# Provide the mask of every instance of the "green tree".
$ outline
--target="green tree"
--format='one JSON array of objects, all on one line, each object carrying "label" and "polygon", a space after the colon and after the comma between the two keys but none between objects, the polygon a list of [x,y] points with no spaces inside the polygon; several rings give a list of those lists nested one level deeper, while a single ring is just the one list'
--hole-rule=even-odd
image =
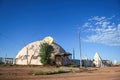
[{"label": "green tree", "polygon": [[42,43],[40,46],[40,57],[41,59],[40,60],[43,65],[50,64],[50,58],[51,54],[54,50],[53,46],[52,46],[47,43]]}]

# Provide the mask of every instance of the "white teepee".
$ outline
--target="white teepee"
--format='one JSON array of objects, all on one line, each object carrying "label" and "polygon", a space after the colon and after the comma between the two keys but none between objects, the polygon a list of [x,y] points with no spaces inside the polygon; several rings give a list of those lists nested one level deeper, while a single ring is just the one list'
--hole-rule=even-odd
[{"label": "white teepee", "polygon": [[98,53],[96,52],[95,54],[93,63],[94,63],[96,67],[100,67],[104,64],[102,64],[102,59]]}]

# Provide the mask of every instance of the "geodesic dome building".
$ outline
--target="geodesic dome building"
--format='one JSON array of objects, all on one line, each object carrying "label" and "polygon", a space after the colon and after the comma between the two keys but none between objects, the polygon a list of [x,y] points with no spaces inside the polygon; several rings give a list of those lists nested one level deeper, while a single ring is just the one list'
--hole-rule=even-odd
[{"label": "geodesic dome building", "polygon": [[55,42],[53,38],[49,36],[47,37],[46,37],[42,40],[33,42],[27,45],[20,50],[16,56],[14,64],[15,63],[17,65],[42,65],[42,63],[40,61],[41,58],[39,56],[40,51],[40,47],[39,47],[41,44],[46,42],[53,46],[54,50],[52,54],[51,55],[51,64],[66,65],[67,65],[71,63],[69,55],[70,57],[71,54],[66,52],[61,46],[56,43]]}]

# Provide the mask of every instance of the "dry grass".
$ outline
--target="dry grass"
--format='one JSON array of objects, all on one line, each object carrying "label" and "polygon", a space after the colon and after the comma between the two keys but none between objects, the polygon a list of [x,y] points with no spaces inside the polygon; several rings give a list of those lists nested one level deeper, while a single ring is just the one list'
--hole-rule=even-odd
[{"label": "dry grass", "polygon": [[[82,69],[70,67],[65,67],[57,68],[53,66],[0,66],[0,80],[81,80],[79,79],[84,80],[120,80],[120,67],[110,67],[94,68],[82,68]],[[34,71],[43,71],[44,74],[45,70],[49,75],[37,75],[39,76],[32,75],[36,72]],[[63,71],[70,71],[69,73],[61,73],[61,72]],[[56,74],[57,72],[62,74],[57,74]]]},{"label": "dry grass", "polygon": [[37,75],[45,75],[58,74],[63,73],[67,73],[67,71],[66,71],[61,68],[58,68],[54,70],[50,70],[44,71],[40,70],[34,71],[34,73],[32,74]]}]

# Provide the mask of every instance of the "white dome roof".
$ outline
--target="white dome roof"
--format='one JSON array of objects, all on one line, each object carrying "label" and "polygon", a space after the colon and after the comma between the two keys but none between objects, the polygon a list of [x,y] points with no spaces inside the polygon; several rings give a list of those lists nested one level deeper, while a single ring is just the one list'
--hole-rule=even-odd
[{"label": "white dome roof", "polygon": [[[33,42],[27,45],[19,51],[19,52],[16,57],[16,62],[14,63],[21,65],[33,64],[34,65],[42,65],[42,62],[41,64],[39,54],[40,52],[40,47],[39,47],[42,43],[46,42],[53,46],[54,50],[54,54],[62,53],[60,54],[65,53],[67,52],[60,46],[56,43],[55,43],[53,38],[49,36],[47,37],[46,37],[42,40]],[[36,59],[31,59],[34,57],[36,57]],[[29,57],[26,57],[27,56]]]}]

